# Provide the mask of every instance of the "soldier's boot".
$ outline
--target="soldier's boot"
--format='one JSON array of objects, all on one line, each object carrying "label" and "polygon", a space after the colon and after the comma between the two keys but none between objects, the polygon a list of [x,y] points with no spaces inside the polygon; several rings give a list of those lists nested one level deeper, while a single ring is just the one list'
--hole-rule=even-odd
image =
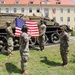
[{"label": "soldier's boot", "polygon": [[64,64],[63,67],[65,68],[67,65],[68,64]]},{"label": "soldier's boot", "polygon": [[12,52],[11,55],[14,55]]},{"label": "soldier's boot", "polygon": [[30,74],[26,69],[25,72],[24,70],[22,74],[26,75]]},{"label": "soldier's boot", "polygon": [[62,66],[65,67],[67,66],[67,63],[63,63]]},{"label": "soldier's boot", "polygon": [[13,53],[9,53],[8,56],[13,56]]},{"label": "soldier's boot", "polygon": [[8,56],[12,56],[11,52],[9,55],[8,53]]},{"label": "soldier's boot", "polygon": [[41,51],[44,51],[44,47],[41,47]]}]

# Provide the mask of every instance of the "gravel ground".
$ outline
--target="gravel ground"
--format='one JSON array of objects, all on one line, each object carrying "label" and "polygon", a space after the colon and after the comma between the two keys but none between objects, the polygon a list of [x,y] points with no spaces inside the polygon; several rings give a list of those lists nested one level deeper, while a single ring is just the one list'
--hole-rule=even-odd
[{"label": "gravel ground", "polygon": [[69,40],[70,44],[74,44],[75,42],[75,36],[70,36],[69,38],[70,42]]},{"label": "gravel ground", "polygon": [[70,40],[75,40],[75,36],[70,36],[70,38],[69,36]]}]

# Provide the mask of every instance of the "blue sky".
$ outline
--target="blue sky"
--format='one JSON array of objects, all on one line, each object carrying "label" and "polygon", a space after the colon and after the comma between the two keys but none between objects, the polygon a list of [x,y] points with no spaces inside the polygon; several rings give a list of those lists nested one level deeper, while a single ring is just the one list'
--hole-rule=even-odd
[{"label": "blue sky", "polygon": [[75,3],[75,0],[71,0],[74,1]]}]

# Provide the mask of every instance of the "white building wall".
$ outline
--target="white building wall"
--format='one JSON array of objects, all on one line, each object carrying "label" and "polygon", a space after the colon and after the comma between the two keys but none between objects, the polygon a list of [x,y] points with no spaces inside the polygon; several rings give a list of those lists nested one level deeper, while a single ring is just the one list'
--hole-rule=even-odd
[{"label": "white building wall", "polygon": [[[5,5],[3,6],[4,5],[0,6],[1,10],[1,13],[6,13],[6,8],[7,8],[11,9],[9,11],[9,13],[14,13],[13,10],[13,8],[17,8],[17,13],[21,13],[21,8],[24,8],[25,9],[24,13],[21,14],[28,15],[32,15],[33,13],[38,16],[41,16],[41,13],[37,13],[36,10],[38,8],[40,8],[43,16],[44,16],[44,9],[47,8],[49,9],[49,18],[52,19],[54,17],[56,17],[56,21],[61,25],[63,24],[67,24],[72,28],[74,28],[75,27],[75,23],[74,19],[75,15],[74,10],[75,6],[54,6],[55,9],[56,7],[56,12],[54,15],[52,12],[52,6],[50,5],[41,5],[43,6],[37,5],[10,5],[12,6],[8,5]],[[32,8],[32,13],[29,13],[29,8]],[[63,8],[63,13],[60,13],[60,8]],[[70,8],[70,13],[67,13],[67,8]],[[67,17],[70,17],[70,22],[67,22]],[[63,22],[60,21],[60,17],[63,17]]]}]

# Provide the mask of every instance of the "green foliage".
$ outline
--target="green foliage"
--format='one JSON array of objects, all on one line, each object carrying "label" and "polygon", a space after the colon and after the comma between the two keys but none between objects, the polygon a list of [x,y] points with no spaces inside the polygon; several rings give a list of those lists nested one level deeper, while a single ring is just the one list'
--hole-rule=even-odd
[{"label": "green foliage", "polygon": [[[29,59],[27,65],[27,69],[30,73],[30,75],[75,75],[75,43],[74,45],[75,41],[72,39],[70,40],[69,55],[68,53],[69,58],[69,62],[66,68],[64,68],[61,66],[62,62],[61,56],[60,55],[59,44],[53,45],[51,45],[47,47],[45,47],[45,51],[44,52],[36,50],[37,49],[30,49],[30,50],[29,54],[30,52]],[[12,57],[7,56],[6,53],[7,52],[2,52],[0,55],[0,75],[22,75],[21,72],[21,66],[20,68],[21,64],[20,63],[21,59],[19,50],[15,50],[17,51],[14,51],[14,56]]]},{"label": "green foliage", "polygon": [[75,36],[75,32],[74,29],[71,33],[71,36]]}]

